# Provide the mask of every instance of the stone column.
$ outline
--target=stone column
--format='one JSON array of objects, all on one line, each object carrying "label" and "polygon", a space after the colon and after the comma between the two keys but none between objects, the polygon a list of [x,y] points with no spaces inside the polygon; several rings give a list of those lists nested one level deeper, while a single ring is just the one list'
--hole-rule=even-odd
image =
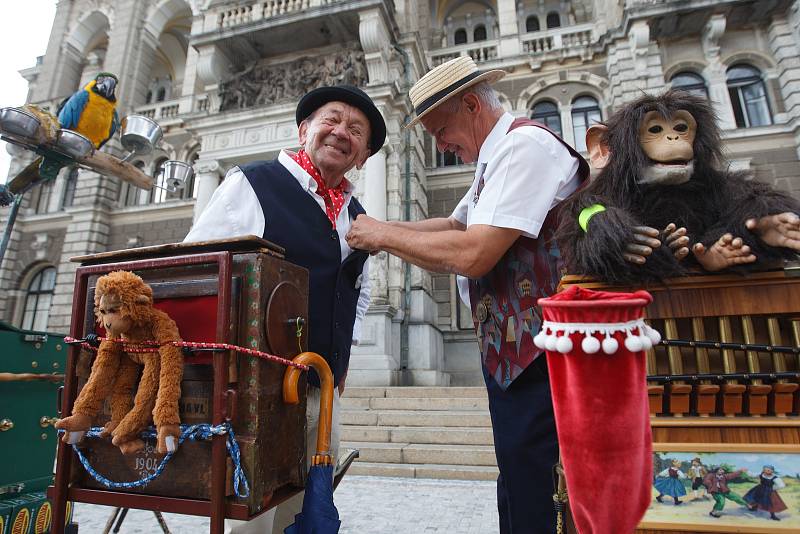
[{"label": "stone column", "polygon": [[385,146],[366,161],[366,169],[364,200],[363,205],[369,215],[374,218],[385,222],[387,214],[387,196],[386,151],[389,149]]},{"label": "stone column", "polygon": [[[778,64],[776,70],[786,117],[791,118],[800,116],[800,51],[792,31],[792,25],[786,17],[776,17],[769,26],[769,43],[773,56]],[[800,17],[796,17],[796,22],[800,22]]]},{"label": "stone column", "polygon": [[514,56],[521,53],[521,44],[519,39],[516,0],[498,0],[498,11],[497,16],[500,36],[499,57],[501,58]]},{"label": "stone column", "polygon": [[196,178],[197,184],[197,196],[194,208],[194,221],[196,221],[208,203],[213,193],[220,183],[220,176],[221,166],[217,160],[200,160],[193,166],[197,174]]},{"label": "stone column", "polygon": [[735,129],[736,125],[726,79],[726,70],[720,58],[720,47],[719,42],[726,29],[726,19],[724,14],[716,14],[711,16],[704,29],[702,40],[702,46],[707,65],[703,73],[708,82],[709,97],[713,107],[719,119],[719,125],[721,129]]},{"label": "stone column", "polygon": [[575,139],[571,113],[572,109],[572,105],[560,105],[560,112],[562,135],[563,140],[573,147],[575,146]]},{"label": "stone column", "polygon": [[[75,57],[62,58],[62,44],[67,33],[67,27],[71,17],[72,8],[74,4],[73,0],[59,0],[57,5],[56,12],[41,70],[37,80],[36,87],[31,96],[31,102],[39,102],[60,96],[67,96],[67,92],[62,90],[59,84],[59,77],[58,73],[66,67],[65,62],[77,62]],[[71,76],[79,76],[80,63],[71,65]],[[74,91],[75,87],[70,87],[69,91]]]},{"label": "stone column", "polygon": [[647,20],[637,20],[632,23],[626,39],[619,39],[610,44],[606,62],[608,77],[616,82],[610,87],[608,104],[614,109],[631,100],[640,96],[642,91],[649,93],[656,93],[663,90],[665,83],[658,44],[650,39],[650,29]]},{"label": "stone column", "polygon": [[389,72],[390,46],[394,39],[380,9],[376,8],[359,12],[359,36],[368,72],[368,85],[378,85],[391,82]]}]

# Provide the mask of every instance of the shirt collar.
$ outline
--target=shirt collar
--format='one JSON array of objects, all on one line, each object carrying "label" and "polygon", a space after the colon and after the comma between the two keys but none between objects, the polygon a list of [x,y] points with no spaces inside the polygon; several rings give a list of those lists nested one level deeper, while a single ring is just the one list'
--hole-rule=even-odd
[{"label": "shirt collar", "polygon": [[506,112],[501,116],[484,141],[480,149],[477,162],[479,169],[484,168],[493,154],[497,145],[507,133],[514,120],[513,116]]},{"label": "shirt collar", "polygon": [[[317,190],[317,184],[313,177],[300,166],[290,155],[290,150],[283,149],[279,154],[278,160],[297,181],[305,191],[316,194]],[[355,187],[344,177],[344,192],[346,196],[351,195]]]}]

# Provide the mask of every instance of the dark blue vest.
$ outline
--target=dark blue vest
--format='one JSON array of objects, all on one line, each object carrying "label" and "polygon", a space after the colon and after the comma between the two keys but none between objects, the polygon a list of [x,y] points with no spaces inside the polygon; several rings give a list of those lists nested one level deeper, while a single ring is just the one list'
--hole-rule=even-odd
[{"label": "dark blue vest", "polygon": [[[264,238],[285,248],[285,259],[309,270],[309,300],[308,349],[324,357],[330,366],[337,386],[348,369],[353,328],[360,287],[355,287],[368,255],[365,251],[355,251],[342,261],[338,234],[317,202],[277,160],[253,162],[240,167],[256,194],[265,215]],[[352,220],[365,211],[355,198],[351,198],[347,209]],[[318,386],[319,382],[315,373],[311,373],[310,382]]]}]

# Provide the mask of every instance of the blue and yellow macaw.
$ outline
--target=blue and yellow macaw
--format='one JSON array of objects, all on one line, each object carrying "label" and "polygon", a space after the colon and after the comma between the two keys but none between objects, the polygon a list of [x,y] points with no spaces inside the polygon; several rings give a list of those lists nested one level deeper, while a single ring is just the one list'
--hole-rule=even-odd
[{"label": "blue and yellow macaw", "polygon": [[114,134],[120,125],[115,108],[116,104],[115,89],[118,81],[115,75],[105,72],[101,72],[82,89],[76,92],[60,106],[57,114],[61,127],[75,131],[83,135],[92,141],[96,148],[102,147]]}]

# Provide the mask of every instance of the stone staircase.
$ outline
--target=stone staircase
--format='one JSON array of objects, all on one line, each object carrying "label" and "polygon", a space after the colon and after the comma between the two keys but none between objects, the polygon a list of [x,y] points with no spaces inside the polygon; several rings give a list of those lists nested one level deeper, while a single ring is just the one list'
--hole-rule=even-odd
[{"label": "stone staircase", "polygon": [[360,458],[350,467],[349,474],[423,478],[475,480],[495,480],[498,473],[494,452],[487,396],[484,387],[348,387],[342,399],[342,424],[341,449],[360,449]]}]

